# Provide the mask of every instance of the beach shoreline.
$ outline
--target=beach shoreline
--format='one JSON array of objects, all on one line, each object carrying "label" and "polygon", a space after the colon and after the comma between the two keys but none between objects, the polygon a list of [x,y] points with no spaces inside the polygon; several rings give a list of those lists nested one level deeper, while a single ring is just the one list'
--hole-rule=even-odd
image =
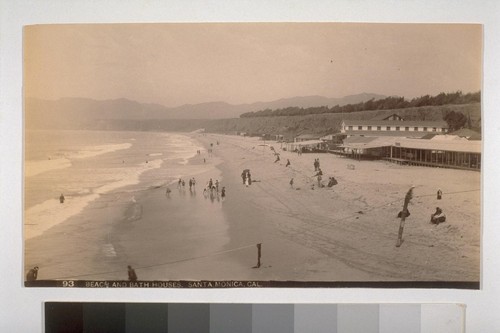
[{"label": "beach shoreline", "polygon": [[[126,280],[126,266],[130,264],[135,268],[140,280],[214,280],[315,281],[480,281],[480,174],[472,171],[403,166],[381,161],[357,161],[330,154],[297,154],[280,150],[276,142],[263,142],[258,139],[214,134],[190,133],[190,137],[205,147],[204,151],[187,160],[186,169],[193,165],[206,165],[198,173],[185,176],[186,190],[177,190],[175,182],[168,185],[172,192],[167,197],[165,186],[148,189],[137,194],[119,197],[115,194],[105,194],[82,213],[28,242],[26,249],[31,264],[43,262],[46,267],[40,273],[41,278],[56,279],[69,276],[80,279]],[[399,223],[396,215],[401,209],[404,196],[411,185],[416,185],[404,233],[404,244],[399,248],[395,247]],[[57,258],[63,254],[68,242],[64,235],[77,235],[85,224],[87,239],[76,241],[71,250],[81,249],[71,260]],[[324,184],[331,175],[340,182],[331,188],[317,188],[312,160],[320,158]],[[202,195],[205,183],[209,178],[218,179],[226,189],[227,197]],[[427,220],[437,204],[448,214],[448,221],[438,226],[430,224]],[[241,173],[243,169],[251,169],[253,182],[249,187],[242,184]],[[196,191],[189,191],[187,181],[191,176],[197,179]],[[268,146],[274,144],[282,159],[275,163],[275,156]],[[257,268],[257,244],[261,244],[261,266]],[[436,202],[435,193],[438,187],[443,190],[443,199]],[[36,251],[45,244],[50,244],[51,249]],[[288,182],[294,177],[293,189]],[[210,157],[207,149],[214,149]],[[292,165],[285,166],[288,158]]]}]

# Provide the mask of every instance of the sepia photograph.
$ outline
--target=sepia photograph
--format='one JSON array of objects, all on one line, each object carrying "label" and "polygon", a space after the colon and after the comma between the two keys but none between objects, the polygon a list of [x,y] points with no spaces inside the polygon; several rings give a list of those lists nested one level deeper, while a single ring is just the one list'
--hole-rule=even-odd
[{"label": "sepia photograph", "polygon": [[23,194],[24,286],[31,287],[124,288],[225,288],[313,287],[436,288],[481,289],[481,215],[483,28],[480,24],[352,23],[125,23],[121,24],[43,24],[23,27],[23,107],[24,111]]}]

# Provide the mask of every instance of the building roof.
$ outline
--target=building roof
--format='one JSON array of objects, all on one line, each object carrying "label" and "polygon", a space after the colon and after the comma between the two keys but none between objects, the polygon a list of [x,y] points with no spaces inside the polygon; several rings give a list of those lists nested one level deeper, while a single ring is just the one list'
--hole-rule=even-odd
[{"label": "building roof", "polygon": [[469,140],[481,140],[481,134],[477,132],[470,129],[464,128],[461,129],[450,133],[449,134],[467,138]]},{"label": "building roof", "polygon": [[343,120],[343,123],[348,126],[389,126],[412,127],[431,127],[448,128],[447,122],[443,121],[403,121],[381,120]]},{"label": "building roof", "polygon": [[362,149],[378,148],[385,147],[394,146],[406,148],[431,150],[448,151],[460,152],[481,153],[482,147],[481,141],[474,141],[442,139],[435,139],[431,140],[425,139],[403,138],[395,137],[350,137],[345,139],[344,142],[343,147]]},{"label": "building roof", "polygon": [[321,137],[321,135],[313,134],[302,134],[298,136],[295,138],[306,139],[317,139]]},{"label": "building roof", "polygon": [[372,118],[371,120],[386,120],[391,117],[396,116],[401,118],[404,119],[404,117],[396,113],[389,114],[385,113],[383,114],[381,114]]},{"label": "building roof", "polygon": [[309,141],[294,142],[288,143],[290,144],[298,146],[316,145],[322,143],[324,143],[324,141],[320,140],[307,140]]},{"label": "building roof", "polygon": [[378,131],[374,130],[370,131],[364,130],[366,131],[360,130],[346,130],[344,134],[346,135],[353,136],[361,136],[380,137],[384,136],[401,137],[418,137],[418,138],[422,137],[427,134],[426,132],[404,131]]}]

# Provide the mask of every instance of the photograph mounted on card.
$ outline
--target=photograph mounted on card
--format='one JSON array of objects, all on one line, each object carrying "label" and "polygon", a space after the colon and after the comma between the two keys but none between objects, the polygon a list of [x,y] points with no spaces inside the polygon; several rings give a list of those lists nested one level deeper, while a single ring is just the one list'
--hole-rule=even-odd
[{"label": "photograph mounted on card", "polygon": [[78,24],[24,26],[24,286],[33,287],[114,288],[230,288],[303,287],[438,288],[480,289],[481,271],[481,139],[482,25],[470,24],[284,23],[207,23],[159,24]]}]

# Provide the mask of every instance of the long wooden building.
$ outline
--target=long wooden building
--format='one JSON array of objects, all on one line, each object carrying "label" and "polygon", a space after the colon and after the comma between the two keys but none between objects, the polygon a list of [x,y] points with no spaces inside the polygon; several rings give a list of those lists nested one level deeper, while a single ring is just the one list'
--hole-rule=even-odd
[{"label": "long wooden building", "polygon": [[482,141],[471,141],[454,136],[446,135],[438,135],[431,139],[401,138],[403,137],[370,137],[354,136],[346,138],[342,146],[345,155],[360,159],[365,158],[378,158],[401,164],[451,168],[475,170],[481,170],[481,155]]}]

